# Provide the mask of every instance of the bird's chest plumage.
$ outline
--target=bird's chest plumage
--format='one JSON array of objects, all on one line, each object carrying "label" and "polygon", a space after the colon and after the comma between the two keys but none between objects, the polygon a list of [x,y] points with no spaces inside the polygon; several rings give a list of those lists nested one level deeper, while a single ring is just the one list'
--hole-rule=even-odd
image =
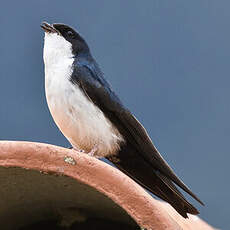
[{"label": "bird's chest plumage", "polygon": [[101,110],[91,101],[87,97],[78,85],[72,83],[69,79],[72,72],[73,58],[64,58],[51,64],[45,62],[45,79],[46,97],[50,111],[58,127],[74,147],[82,149],[88,152],[95,147],[98,149],[96,154],[100,156],[107,156],[116,153],[119,149],[119,145],[123,140],[122,136],[110,121],[105,116]]}]

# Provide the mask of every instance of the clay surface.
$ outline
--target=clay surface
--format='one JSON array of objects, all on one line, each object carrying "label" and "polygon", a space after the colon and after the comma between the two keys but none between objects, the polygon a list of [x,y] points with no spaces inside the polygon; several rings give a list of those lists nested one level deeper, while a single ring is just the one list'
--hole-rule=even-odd
[{"label": "clay surface", "polygon": [[22,225],[24,221],[33,221],[42,216],[45,218],[50,215],[60,215],[60,210],[71,207],[76,210],[77,215],[84,220],[85,216],[92,215],[97,215],[104,218],[108,218],[122,221],[133,226],[137,223],[141,227],[148,229],[168,230],[181,229],[211,230],[213,228],[197,217],[190,215],[189,219],[184,219],[169,205],[154,199],[142,188],[131,179],[115,168],[97,159],[76,151],[56,146],[40,143],[22,142],[0,141],[0,182],[1,188],[0,215],[0,225],[5,226],[10,225],[10,219]]}]

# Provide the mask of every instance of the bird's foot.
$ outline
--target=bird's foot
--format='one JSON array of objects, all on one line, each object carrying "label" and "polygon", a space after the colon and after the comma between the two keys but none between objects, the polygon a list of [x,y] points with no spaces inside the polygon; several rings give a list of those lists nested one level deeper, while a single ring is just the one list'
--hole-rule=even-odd
[{"label": "bird's foot", "polygon": [[101,156],[96,155],[97,149],[98,151],[97,145],[95,145],[89,153],[88,151],[88,155],[96,158],[99,158]]},{"label": "bird's foot", "polygon": [[74,146],[75,147],[69,147],[69,149],[72,149],[79,152],[84,153],[86,152],[84,150]]},{"label": "bird's foot", "polygon": [[96,144],[91,150],[90,152],[87,152],[84,150],[74,146],[75,147],[69,147],[69,149],[72,149],[78,152],[84,153],[92,157],[99,158],[102,156],[98,156],[96,153],[98,149]]}]

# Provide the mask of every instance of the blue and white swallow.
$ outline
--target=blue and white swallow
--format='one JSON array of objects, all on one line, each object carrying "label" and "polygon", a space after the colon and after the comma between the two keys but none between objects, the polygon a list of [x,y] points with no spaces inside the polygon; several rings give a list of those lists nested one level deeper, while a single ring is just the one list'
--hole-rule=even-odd
[{"label": "blue and white swallow", "polygon": [[182,193],[178,190],[177,185],[199,202],[203,204],[201,200],[179,179],[157,150],[143,126],[123,104],[105,79],[98,65],[92,56],[89,48],[83,37],[75,30],[69,26],[64,24],[49,24],[44,22],[41,26],[45,32],[44,45],[45,85],[47,103],[53,118],[58,127],[71,144],[74,149],[82,151],[96,157],[104,157],[111,161],[123,172],[149,191],[172,205],[183,217],[187,217],[187,213],[198,214],[198,210],[186,200]]}]

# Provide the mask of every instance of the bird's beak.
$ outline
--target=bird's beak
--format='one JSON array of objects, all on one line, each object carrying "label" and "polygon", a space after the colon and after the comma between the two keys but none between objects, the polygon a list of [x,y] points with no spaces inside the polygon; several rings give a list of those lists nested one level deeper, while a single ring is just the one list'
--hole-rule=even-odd
[{"label": "bird's beak", "polygon": [[53,25],[46,22],[42,22],[41,27],[46,33],[56,33],[60,35],[60,32],[56,29],[53,27]]}]

